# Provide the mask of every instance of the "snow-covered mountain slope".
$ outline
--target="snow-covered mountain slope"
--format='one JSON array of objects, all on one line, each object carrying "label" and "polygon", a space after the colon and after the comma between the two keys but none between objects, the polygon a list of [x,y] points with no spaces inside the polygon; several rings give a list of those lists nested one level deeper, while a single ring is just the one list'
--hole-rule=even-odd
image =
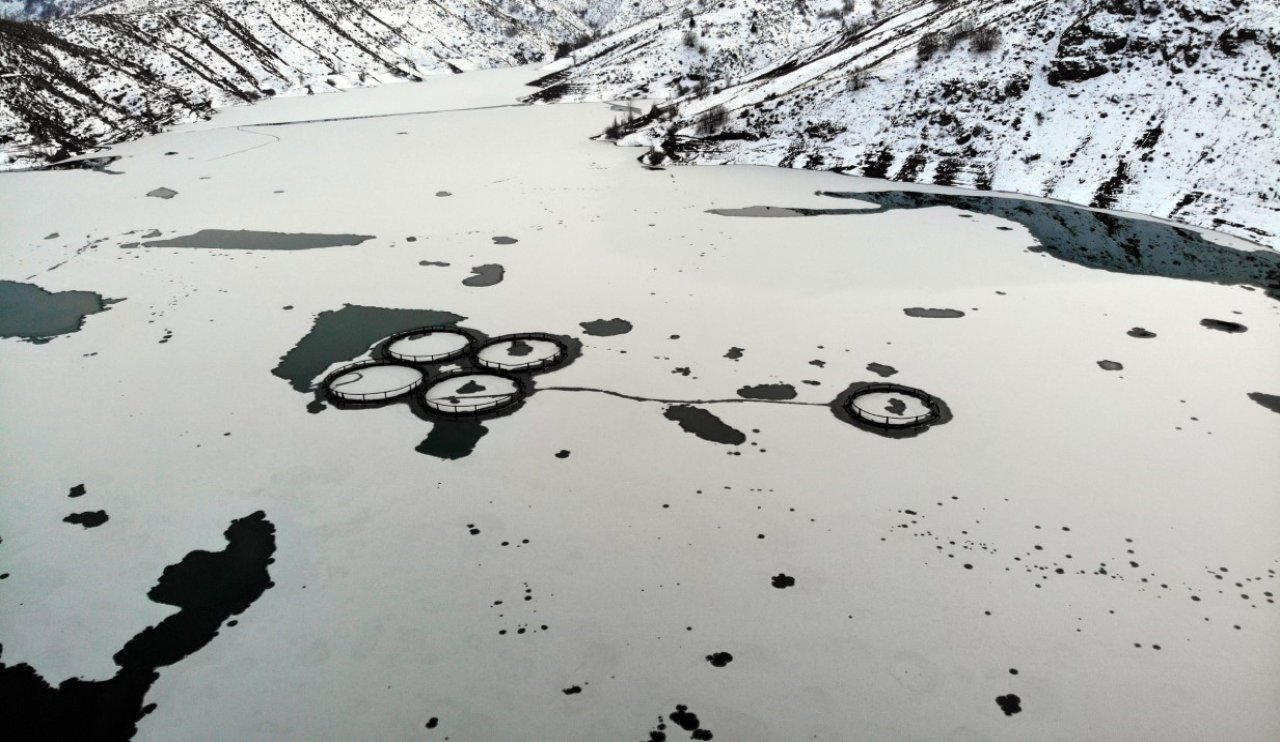
[{"label": "snow-covered mountain slope", "polygon": [[852,0],[740,0],[725,2],[673,2],[652,4],[634,24],[615,34],[604,36],[574,53],[575,67],[570,71],[534,82],[546,87],[533,100],[581,100],[635,96],[671,98],[702,90],[713,80],[729,83],[793,52],[841,31],[856,14]]},{"label": "snow-covered mountain slope", "polygon": [[616,132],[624,144],[650,145],[681,162],[732,162],[830,169],[868,176],[1034,194],[1082,204],[1146,213],[1230,232],[1274,247],[1280,244],[1280,149],[1273,124],[1280,119],[1280,4],[1269,0],[534,0],[515,2],[489,0],[128,0],[20,0],[25,13],[93,12],[40,23],[0,22],[0,168],[31,164],[137,136],[231,105],[276,95],[335,90],[453,70],[522,63],[570,53],[574,66],[543,77],[528,101],[652,98],[667,104]]},{"label": "snow-covered mountain slope", "polygon": [[108,4],[113,0],[0,0],[0,18],[15,20],[36,20],[62,17],[89,11]]},{"label": "snow-covered mountain slope", "polygon": [[[781,24],[761,18],[764,7],[781,12],[792,3],[728,1],[694,18],[699,39],[691,49],[670,22],[677,10],[579,50],[576,66],[545,82],[542,99],[638,96],[675,99],[674,103],[623,128],[622,143],[657,146],[680,162],[747,163],[829,169],[908,182],[927,182],[1040,195],[1081,204],[1147,213],[1232,233],[1275,247],[1280,245],[1280,145],[1274,128],[1280,116],[1280,4],[1267,0],[911,0],[851,3],[842,21],[811,16],[808,33],[794,13]],[[831,10],[812,1],[809,9]]]},{"label": "snow-covered mountain slope", "polygon": [[590,32],[572,8],[553,0],[498,3],[487,0],[264,0],[127,0],[103,6],[93,13],[41,23],[0,22],[0,167],[26,164],[159,130],[166,125],[206,114],[213,108],[283,94],[343,88],[460,69],[518,64],[549,58],[557,44]]},{"label": "snow-covered mountain slope", "polygon": [[574,10],[585,23],[597,34],[607,34],[622,30],[674,7],[684,6],[688,0],[561,0],[564,5]]}]

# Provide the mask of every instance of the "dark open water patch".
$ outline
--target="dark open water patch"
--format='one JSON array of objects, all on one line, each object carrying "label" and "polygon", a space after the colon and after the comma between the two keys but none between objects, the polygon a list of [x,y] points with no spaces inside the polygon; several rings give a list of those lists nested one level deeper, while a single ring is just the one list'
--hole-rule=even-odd
[{"label": "dark open water patch", "polygon": [[465,318],[447,311],[374,307],[358,305],[345,305],[342,309],[318,313],[310,331],[280,359],[272,374],[289,382],[295,390],[306,393],[310,391],[312,382],[332,364],[355,359],[379,341],[397,332],[430,325],[453,325]]},{"label": "dark open water patch", "polygon": [[904,308],[903,311],[907,316],[919,318],[960,318],[965,316],[965,312],[960,310],[945,308],[929,308],[913,307],[911,308]]},{"label": "dark open water patch", "polygon": [[492,239],[494,244],[503,245],[508,245],[518,243],[517,239],[507,236],[494,236]]},{"label": "dark open water patch", "polygon": [[1247,396],[1258,404],[1271,411],[1276,413],[1280,413],[1280,396],[1267,394],[1259,392],[1251,392]]},{"label": "dark open water patch", "polygon": [[892,376],[898,373],[897,369],[891,366],[874,362],[867,364],[866,369],[884,378]]},{"label": "dark open water patch", "polygon": [[1006,716],[1011,716],[1021,712],[1021,700],[1016,694],[1010,694],[996,697],[996,703]]},{"label": "dark open water patch", "polygon": [[143,247],[167,247],[242,250],[298,250],[357,245],[376,237],[368,235],[342,234],[291,233],[244,230],[205,229],[190,235],[180,236],[165,240],[143,242]]},{"label": "dark open water patch", "polygon": [[472,380],[464,384],[458,388],[457,393],[462,394],[473,394],[485,391],[486,387]]},{"label": "dark open water patch", "polygon": [[96,511],[88,511],[70,514],[63,519],[64,522],[83,526],[86,529],[97,527],[107,522],[109,518],[108,514],[102,510]]},{"label": "dark open water patch", "polygon": [[579,323],[588,335],[605,337],[625,334],[632,331],[633,325],[627,320],[619,318],[599,319]]},{"label": "dark open water patch", "polygon": [[792,400],[798,395],[794,385],[783,383],[774,383],[749,386],[745,386],[737,390],[737,395],[745,399],[778,400]]},{"label": "dark open water patch", "polygon": [[1148,339],[1157,337],[1156,333],[1147,330],[1141,327],[1134,327],[1125,334],[1131,337],[1142,339]]},{"label": "dark open water patch", "polygon": [[710,209],[706,212],[721,216],[744,217],[786,217],[809,216],[804,210],[784,207],[758,206],[735,208],[720,208]]},{"label": "dark open water patch", "polygon": [[504,267],[499,264],[483,264],[485,265],[475,266],[471,269],[474,275],[464,279],[461,283],[469,287],[489,287],[497,284],[503,281],[505,273]]},{"label": "dark open water patch", "polygon": [[733,656],[727,652],[716,652],[706,657],[706,660],[713,666],[719,668],[723,668],[733,661]]},{"label": "dark open water patch", "polygon": [[80,331],[86,316],[107,310],[111,305],[124,299],[106,299],[97,293],[85,291],[50,292],[33,284],[0,280],[0,337],[14,337],[37,344],[47,342],[55,336]]},{"label": "dark open water patch", "polygon": [[429,435],[414,449],[419,453],[445,460],[456,460],[470,455],[481,438],[488,433],[488,429],[477,420],[441,420],[434,423]]},{"label": "dark open water patch", "polygon": [[1242,333],[1248,330],[1247,326],[1239,323],[1208,318],[1204,318],[1199,323],[1206,328],[1228,333]]},{"label": "dark open water patch", "polygon": [[688,710],[687,706],[682,705],[678,705],[675,712],[669,715],[670,720],[682,729],[686,731],[697,731],[700,727],[700,721],[694,713]]},{"label": "dark open water patch", "polygon": [[1230,285],[1249,285],[1264,289],[1270,297],[1280,299],[1280,255],[1268,250],[1243,251],[1215,244],[1190,229],[1094,211],[1069,205],[989,196],[970,196],[892,191],[869,193],[821,191],[820,195],[872,204],[878,208],[810,209],[806,208],[774,209],[772,216],[868,215],[903,209],[949,207],[974,213],[990,215],[1022,224],[1040,244],[1036,250],[1062,260],[1094,269],[1136,275],[1146,275]]},{"label": "dark open water patch", "polygon": [[[713,740],[714,736],[710,729],[702,727],[702,723],[696,714],[689,710],[688,705],[676,705],[676,710],[667,717],[676,727],[690,733],[689,739],[698,742]],[[648,742],[665,742],[673,738],[667,734],[668,726],[659,715],[659,722],[654,729],[649,732]]]},{"label": "dark open water patch", "polygon": [[685,404],[668,406],[664,411],[664,417],[678,423],[682,430],[707,441],[729,445],[740,445],[746,441],[745,434],[730,426],[708,410]]},{"label": "dark open water patch", "polygon": [[68,498],[75,498],[83,496],[86,492],[85,484],[81,483],[72,487],[68,493]]},{"label": "dark open water patch", "polygon": [[1108,371],[1119,371],[1124,369],[1123,364],[1119,362],[1108,360],[1101,360],[1096,363],[1102,369]]},{"label": "dark open water patch", "polygon": [[780,573],[771,579],[771,583],[774,588],[783,589],[794,586],[796,582],[794,577],[781,573]]},{"label": "dark open water patch", "polygon": [[135,735],[137,722],[156,707],[144,704],[146,694],[159,676],[158,669],[174,664],[209,644],[227,619],[244,611],[272,585],[268,571],[275,550],[274,527],[261,511],[232,522],[224,534],[228,545],[220,552],[192,551],[177,564],[168,566],[147,596],[152,602],[179,607],[178,612],[131,638],[113,658],[119,669],[112,678],[95,682],[72,677],[54,688],[28,664],[6,665],[0,661],[0,696],[5,700],[4,722],[9,735],[33,735],[25,738],[79,740],[129,740]]},{"label": "dark open water patch", "polygon": [[171,199],[179,193],[172,189],[165,187],[159,187],[147,193],[146,196],[164,199],[166,200]]}]

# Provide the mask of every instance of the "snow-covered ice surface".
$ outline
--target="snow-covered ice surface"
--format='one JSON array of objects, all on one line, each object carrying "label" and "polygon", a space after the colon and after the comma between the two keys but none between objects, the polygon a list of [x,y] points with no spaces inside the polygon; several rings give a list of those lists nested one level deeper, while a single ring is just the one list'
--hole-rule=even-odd
[{"label": "snow-covered ice surface", "polygon": [[[0,339],[0,573],[0,633],[6,682],[23,662],[51,682],[115,677],[114,654],[147,628],[182,613],[147,596],[163,571],[195,550],[223,550],[228,523],[260,511],[275,529],[269,586],[195,651],[157,669],[137,740],[315,739],[643,740],[664,717],[669,739],[690,739],[691,715],[718,740],[979,739],[1280,739],[1280,615],[1274,601],[1280,564],[1278,302],[1256,287],[1097,270],[1056,258],[1017,220],[945,206],[799,218],[744,218],[707,212],[756,206],[876,208],[816,192],[884,191],[888,182],[755,167],[639,169],[632,150],[587,141],[615,114],[602,104],[507,107],[534,71],[481,72],[336,96],[274,101],[110,150],[118,176],[85,169],[0,175],[1,224],[0,279],[124,300],[45,344]],[[313,383],[386,335],[446,315],[489,337],[532,330],[578,337],[584,346],[573,364],[533,377],[533,393],[508,417],[434,426],[402,404],[367,410],[325,409],[271,370],[323,320],[404,317],[405,326],[351,338],[316,366]],[[945,400],[955,418],[914,438],[883,438],[842,422],[828,406],[854,383],[880,380],[870,364]],[[295,251],[121,247],[207,229],[374,236],[362,244]],[[506,280],[481,291],[461,284],[471,265],[502,263]],[[742,399],[736,389],[790,383],[795,399]],[[579,323],[625,318],[629,333],[587,336]],[[86,509],[110,515],[92,530],[62,520]],[[963,310],[961,317],[908,316],[913,307]],[[1201,319],[1240,323],[1247,332],[1216,332]],[[160,185],[179,192],[169,201],[145,196]]]}]

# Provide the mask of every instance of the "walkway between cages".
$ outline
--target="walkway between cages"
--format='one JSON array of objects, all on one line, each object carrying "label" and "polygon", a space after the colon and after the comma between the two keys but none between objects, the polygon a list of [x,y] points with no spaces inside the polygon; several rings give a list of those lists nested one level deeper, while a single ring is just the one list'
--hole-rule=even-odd
[{"label": "walkway between cages", "polygon": [[827,408],[831,407],[831,402],[810,402],[791,400],[775,400],[751,398],[703,399],[671,399],[644,397],[605,389],[582,387],[554,386],[556,387],[537,387],[532,390],[531,395],[551,391],[597,393],[634,401],[667,404],[731,404],[752,403],[820,407]]},{"label": "walkway between cages", "polygon": [[[943,420],[936,398],[920,390],[895,384],[871,383],[861,388],[846,390],[829,402],[811,402],[792,400],[776,400],[756,398],[698,399],[677,399],[646,397],[601,388],[560,386],[534,388],[529,394],[552,391],[602,394],[632,401],[674,405],[705,405],[753,403],[825,408],[829,410],[838,410],[851,417],[847,422],[859,423],[888,431],[909,431],[920,432]],[[897,418],[867,412],[856,405],[853,400],[869,391],[898,393],[907,396],[915,396],[929,406],[929,412],[925,415]]]}]

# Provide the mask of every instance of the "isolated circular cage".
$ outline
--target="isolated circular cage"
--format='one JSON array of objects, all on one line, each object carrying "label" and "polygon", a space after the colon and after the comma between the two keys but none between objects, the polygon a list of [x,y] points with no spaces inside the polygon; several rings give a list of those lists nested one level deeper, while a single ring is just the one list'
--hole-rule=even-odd
[{"label": "isolated circular cage", "polygon": [[[922,390],[902,385],[885,382],[875,382],[858,388],[845,400],[844,409],[857,420],[875,426],[894,429],[917,428],[926,426],[938,420],[941,414],[940,404],[933,396]],[[901,406],[896,410],[891,407],[895,401]]]}]

